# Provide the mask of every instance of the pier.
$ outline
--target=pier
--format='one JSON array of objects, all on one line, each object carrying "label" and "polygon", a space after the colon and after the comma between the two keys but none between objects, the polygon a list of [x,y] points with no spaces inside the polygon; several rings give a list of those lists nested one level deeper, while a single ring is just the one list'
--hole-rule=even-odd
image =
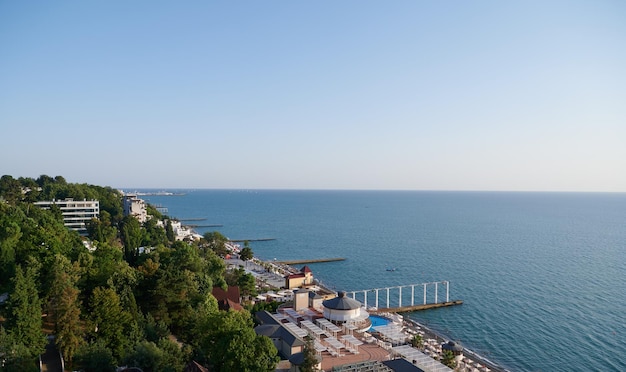
[{"label": "pier", "polygon": [[191,224],[185,224],[185,226],[192,228],[199,228],[216,227],[223,227],[223,225],[221,224],[209,224],[205,225]]},{"label": "pier", "polygon": [[269,241],[273,241],[277,239],[275,238],[259,238],[255,239],[231,239],[228,241],[235,243],[242,243],[247,241],[250,242],[256,242]]},{"label": "pier", "polygon": [[321,263],[328,262],[343,261],[346,259],[344,258],[323,258],[319,259],[310,259],[292,260],[288,260],[274,261],[274,262],[287,265],[293,265],[311,263]]},{"label": "pier", "polygon": [[[450,285],[450,281],[441,281],[439,282],[434,282],[406,285],[346,292],[354,299],[364,304],[368,311],[377,312],[406,312],[430,309],[434,308],[458,305],[462,304],[463,300],[456,300],[450,301],[449,295]],[[440,286],[445,288],[445,302],[440,296]],[[403,293],[405,298],[403,303]]]}]

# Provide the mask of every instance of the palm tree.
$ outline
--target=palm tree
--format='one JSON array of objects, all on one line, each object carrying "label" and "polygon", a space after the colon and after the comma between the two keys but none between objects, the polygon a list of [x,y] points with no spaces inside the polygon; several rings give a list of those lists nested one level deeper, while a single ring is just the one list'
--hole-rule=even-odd
[{"label": "palm tree", "polygon": [[411,340],[411,345],[414,347],[419,349],[423,349],[424,344],[422,336],[419,334],[415,334],[413,338]]},{"label": "palm tree", "polygon": [[456,367],[456,361],[454,353],[450,350],[444,350],[442,354],[442,356],[441,363],[453,369]]}]

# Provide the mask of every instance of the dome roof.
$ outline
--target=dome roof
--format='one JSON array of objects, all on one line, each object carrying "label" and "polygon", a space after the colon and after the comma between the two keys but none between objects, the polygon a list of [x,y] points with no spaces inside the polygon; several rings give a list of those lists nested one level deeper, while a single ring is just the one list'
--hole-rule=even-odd
[{"label": "dome roof", "polygon": [[361,303],[353,299],[349,298],[345,296],[345,292],[340,291],[337,297],[322,302],[322,304],[325,308],[337,310],[352,310],[361,308]]},{"label": "dome roof", "polygon": [[442,349],[447,350],[449,350],[455,352],[459,352],[463,351],[463,347],[460,343],[453,341],[449,341],[449,342],[442,345]]}]

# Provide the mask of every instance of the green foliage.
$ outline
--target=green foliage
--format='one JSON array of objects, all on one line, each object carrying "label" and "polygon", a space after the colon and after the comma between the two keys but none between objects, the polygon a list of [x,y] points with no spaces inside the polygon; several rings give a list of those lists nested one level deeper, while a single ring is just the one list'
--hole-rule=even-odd
[{"label": "green foliage", "polygon": [[1,325],[0,328],[0,357],[2,358],[0,366],[2,371],[11,372],[34,372],[39,371],[38,367],[36,363],[36,359],[32,354],[30,348],[26,346],[12,335],[7,332]]},{"label": "green foliage", "polygon": [[129,336],[133,334],[135,323],[134,325],[132,317],[128,312],[122,308],[119,297],[113,289],[98,287],[93,292],[91,303],[91,319],[93,327],[93,335],[97,340],[102,341],[107,348],[112,351],[113,355],[117,358],[121,357],[126,349],[131,345],[133,341]]},{"label": "green foliage", "polygon": [[124,248],[124,257],[127,262],[133,266],[137,263],[138,253],[138,249],[143,241],[144,230],[142,230],[140,223],[132,216],[125,216],[121,222],[120,231]]},{"label": "green foliage", "polygon": [[[170,222],[163,228],[156,225],[160,215],[153,207],[149,207],[149,214],[155,217],[141,226],[134,217],[123,219],[121,193],[108,187],[68,183],[61,175],[54,178],[42,174],[38,179],[3,176],[0,180],[0,293],[7,290],[10,295],[5,311],[5,328],[0,328],[0,352],[5,364],[2,370],[36,371],[35,356],[42,351],[46,343],[42,330],[42,297],[54,327],[56,345],[73,368],[88,371],[110,371],[121,361],[139,364],[146,370],[182,370],[192,351],[203,361],[214,366],[216,371],[273,371],[278,359],[276,350],[270,339],[255,335],[248,312],[237,313],[219,312],[215,298],[210,294],[213,286],[226,288],[225,265],[221,257],[227,254],[226,238],[218,232],[208,233],[197,243],[175,242]],[[66,198],[100,200],[101,217],[88,223],[88,233],[96,250],[90,253],[83,245],[79,234],[64,227],[58,211],[41,209],[32,205],[34,201]],[[229,275],[245,294],[254,294],[254,278],[243,271]],[[139,255],[137,247],[143,246],[156,247],[153,251]],[[251,259],[253,254],[246,243],[242,258]],[[181,347],[169,338],[181,340],[189,345]],[[274,304],[258,305],[267,306],[275,310]]]},{"label": "green foliage", "polygon": [[457,363],[456,362],[454,353],[450,350],[444,350],[442,354],[442,356],[441,363],[453,369],[455,368]]},{"label": "green foliage", "polygon": [[253,315],[260,311],[267,311],[271,313],[276,313],[277,310],[281,303],[276,301],[273,301],[269,302],[256,302],[250,309],[250,313]]},{"label": "green foliage", "polygon": [[249,246],[248,240],[244,242],[244,247],[240,252],[240,259],[244,261],[247,261],[252,259],[254,255],[252,250]]},{"label": "green foliage", "polygon": [[74,355],[83,342],[84,333],[80,319],[81,309],[81,304],[79,298],[79,290],[75,287],[78,280],[78,264],[73,264],[65,257],[61,255],[56,255],[52,270],[53,274],[53,281],[49,296],[48,306],[49,310],[48,314],[53,319],[56,337],[55,340],[57,347],[67,361],[71,363]]},{"label": "green foliage", "polygon": [[202,335],[197,346],[199,351],[205,356],[207,362],[217,371],[274,371],[279,359],[277,350],[270,339],[265,336],[256,335],[252,326],[252,320],[250,314],[244,311],[221,311],[209,315],[203,323],[199,325]]},{"label": "green foliage", "polygon": [[166,231],[163,227],[157,226],[157,218],[153,218],[147,220],[143,225],[145,233],[143,235],[142,246],[154,247],[160,244],[168,244],[168,238],[166,234]]},{"label": "green foliage", "polygon": [[14,289],[9,295],[6,325],[7,330],[13,338],[16,344],[20,344],[26,346],[32,358],[43,352],[47,342],[42,330],[42,310],[41,301],[37,290],[36,273],[34,267],[29,267],[24,271],[21,266],[17,266],[15,276],[13,279]]},{"label": "green foliage", "polygon": [[314,343],[313,339],[309,334],[305,338],[305,344],[303,352],[304,354],[304,358],[303,362],[299,367],[300,372],[312,372],[317,371],[317,364],[318,364],[316,352],[314,347]]},{"label": "green foliage", "polygon": [[155,372],[159,371],[170,372],[182,371],[185,367],[186,361],[189,355],[188,351],[184,351],[175,343],[163,337],[156,343],[148,341],[142,341],[136,344],[131,353],[125,359],[125,364],[129,366],[139,367],[145,372]]},{"label": "green foliage", "polygon": [[78,350],[74,361],[75,369],[80,369],[86,372],[113,372],[116,368],[117,362],[113,355],[112,351],[109,349],[103,341],[97,341],[97,342],[84,345]]},{"label": "green foliage", "polygon": [[203,238],[200,243],[200,248],[204,251],[210,250],[220,257],[224,257],[228,254],[228,250],[226,247],[226,243],[228,239],[220,233],[216,231],[212,232],[208,232],[204,234]]},{"label": "green foliage", "polygon": [[419,334],[415,334],[411,340],[411,345],[416,348],[421,349],[423,348],[424,344],[423,337]]}]

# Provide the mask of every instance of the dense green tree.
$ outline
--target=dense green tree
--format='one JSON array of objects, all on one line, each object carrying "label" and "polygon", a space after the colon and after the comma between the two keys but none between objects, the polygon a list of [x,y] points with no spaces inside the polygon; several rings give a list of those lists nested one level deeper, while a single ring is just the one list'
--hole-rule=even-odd
[{"label": "dense green tree", "polygon": [[125,359],[125,364],[129,366],[139,367],[145,372],[171,372],[182,371],[185,367],[187,355],[177,344],[167,339],[163,338],[156,343],[148,341],[142,341],[137,343],[133,349]]},{"label": "dense green tree", "polygon": [[237,282],[237,285],[240,289],[241,295],[246,296],[250,296],[255,297],[258,293],[256,289],[256,279],[252,274],[248,273],[244,273],[244,274],[240,276]]},{"label": "dense green tree", "polygon": [[54,274],[48,301],[49,315],[52,319],[54,323],[56,339],[55,340],[57,347],[67,361],[71,363],[74,355],[83,342],[84,333],[80,319],[81,305],[79,298],[79,291],[76,287],[79,269],[77,263],[73,264],[65,257],[58,254],[55,258],[54,264],[52,270]]},{"label": "dense green tree", "polygon": [[175,236],[170,218],[166,222],[166,236],[169,242],[173,243],[175,240]]},{"label": "dense green tree", "polygon": [[116,370],[117,362],[112,352],[103,341],[96,341],[98,342],[83,345],[76,354],[74,364],[76,368],[84,371],[85,372],[112,372]]},{"label": "dense green tree", "polygon": [[160,244],[167,245],[168,243],[168,238],[166,234],[166,230],[161,226],[157,226],[157,218],[151,218],[146,221],[143,225],[145,231],[142,243],[143,246],[154,247]]},{"label": "dense green tree", "polygon": [[42,307],[37,288],[36,268],[34,264],[33,266],[23,270],[21,266],[16,267],[15,277],[13,279],[14,289],[9,295],[6,324],[6,328],[16,343],[26,346],[30,353],[31,357],[35,357],[43,352],[47,341],[42,330]]},{"label": "dense green tree", "polygon": [[270,339],[265,336],[256,335],[250,314],[245,311],[220,311],[209,315],[200,326],[202,335],[197,346],[200,353],[204,355],[208,364],[212,366],[215,371],[274,371],[279,360],[277,350]]},{"label": "dense green tree", "polygon": [[244,248],[241,249],[240,254],[240,259],[246,262],[250,260],[254,257],[254,254],[252,250],[249,246],[249,245],[248,241],[244,241]]},{"label": "dense green tree", "polygon": [[138,255],[138,249],[143,240],[144,230],[142,230],[140,223],[132,216],[125,216],[121,222],[120,231],[124,248],[124,257],[127,262],[133,266],[136,264]]},{"label": "dense green tree", "polygon": [[224,257],[228,254],[228,250],[226,246],[227,238],[220,233],[216,231],[212,232],[208,232],[203,235],[203,238],[200,243],[200,248],[206,252],[208,248],[220,257]]},{"label": "dense green tree", "polygon": [[0,179],[0,201],[4,200],[13,205],[23,198],[22,187],[19,181],[14,179],[11,175],[3,175]]},{"label": "dense green tree", "polygon": [[124,352],[132,343],[131,335],[133,326],[132,316],[122,308],[119,297],[113,289],[109,288],[98,287],[93,292],[91,304],[91,316],[92,320],[93,334],[97,340],[104,342],[107,348],[111,350],[116,358],[123,356]]},{"label": "dense green tree", "polygon": [[19,221],[14,216],[16,208],[0,202],[0,292],[7,290],[11,279],[14,275],[15,271],[16,252],[17,246],[23,236]]},{"label": "dense green tree", "polygon": [[145,317],[141,317],[140,322],[141,322],[140,326],[142,327],[145,338],[145,340],[152,342],[157,342],[162,338],[167,337],[171,334],[165,322],[155,320],[153,316],[149,312]]},{"label": "dense green tree", "polygon": [[55,328],[56,336],[56,344],[58,349],[66,360],[71,363],[75,354],[79,348],[84,342],[82,326],[80,320],[80,303],[78,299],[79,290],[72,286],[66,286],[61,294],[58,305]]},{"label": "dense green tree", "polygon": [[111,215],[105,210],[101,210],[100,213],[99,219],[93,219],[87,223],[87,231],[88,235],[91,240],[95,240],[99,242],[106,242],[112,245],[118,234],[117,228],[111,224]]},{"label": "dense green tree", "polygon": [[0,370],[7,372],[35,372],[39,371],[36,361],[32,354],[31,350],[21,342],[15,339],[13,335],[8,333],[1,325],[0,328]]}]

